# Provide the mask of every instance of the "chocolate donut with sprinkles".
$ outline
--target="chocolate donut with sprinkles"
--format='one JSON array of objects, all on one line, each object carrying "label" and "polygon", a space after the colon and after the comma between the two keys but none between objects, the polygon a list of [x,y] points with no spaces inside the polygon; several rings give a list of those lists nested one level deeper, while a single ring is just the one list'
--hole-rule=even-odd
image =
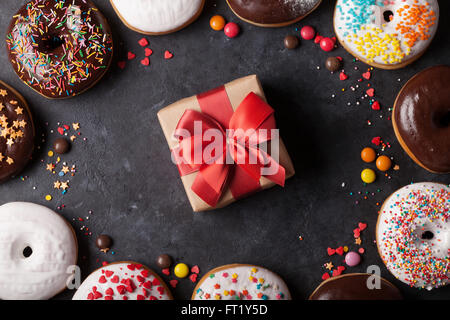
[{"label": "chocolate donut with sprinkles", "polygon": [[375,67],[385,69],[396,69],[404,67],[419,58],[429,46],[436,32],[439,18],[439,5],[437,0],[337,0],[334,16],[334,27],[337,38],[343,47],[353,55],[364,62]]},{"label": "chocolate donut with sprinkles", "polygon": [[30,111],[24,98],[15,90],[0,80],[0,183],[4,182],[20,173],[31,158],[34,148],[35,130]]},{"label": "chocolate donut with sprinkles", "polygon": [[437,183],[424,182],[408,185],[395,192],[384,202],[379,215],[376,234],[379,253],[390,272],[398,279],[412,287],[423,288],[429,290],[447,285],[450,281],[450,190],[449,186]]},{"label": "chocolate donut with sprinkles", "polygon": [[110,28],[104,16],[89,0],[33,0],[24,5],[13,17],[6,38],[9,59],[16,73],[30,87],[45,97],[54,99],[71,97],[79,94],[87,90],[97,83],[105,74],[111,63],[113,55],[113,42]]}]

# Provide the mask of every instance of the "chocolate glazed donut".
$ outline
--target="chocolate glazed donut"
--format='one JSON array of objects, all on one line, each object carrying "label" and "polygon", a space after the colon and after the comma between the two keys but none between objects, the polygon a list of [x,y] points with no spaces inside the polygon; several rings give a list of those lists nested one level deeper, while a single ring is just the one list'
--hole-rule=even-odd
[{"label": "chocolate glazed donut", "polygon": [[52,99],[57,99],[72,97],[89,89],[101,79],[111,64],[113,53],[113,42],[110,28],[105,18],[90,0],[62,0],[58,1],[34,0],[23,5],[13,17],[7,33],[6,40],[9,58],[14,70],[24,83],[45,97]]},{"label": "chocolate glazed donut", "polygon": [[386,280],[380,277],[379,279],[380,287],[379,289],[369,289],[367,285],[367,280],[374,275],[358,273],[353,273],[327,279],[311,294],[309,300],[401,300],[402,296],[400,292],[396,287]]},{"label": "chocolate glazed donut", "polygon": [[16,91],[0,80],[0,183],[4,182],[10,178],[18,174],[25,167],[32,155],[34,147],[35,130],[30,111],[26,102],[22,96]]},{"label": "chocolate glazed donut", "polygon": [[436,173],[450,173],[450,66],[441,65],[429,68],[417,74],[406,83],[398,95],[395,101],[392,120],[395,133],[402,147],[415,162],[427,170]]},{"label": "chocolate glazed donut", "polygon": [[227,0],[228,4],[234,13],[241,19],[251,24],[263,27],[280,27],[292,24],[302,19],[317,8],[321,2],[321,0]]}]

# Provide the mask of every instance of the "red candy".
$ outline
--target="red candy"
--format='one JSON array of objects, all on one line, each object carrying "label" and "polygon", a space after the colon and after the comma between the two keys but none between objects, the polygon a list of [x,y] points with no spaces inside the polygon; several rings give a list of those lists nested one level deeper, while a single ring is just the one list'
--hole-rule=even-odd
[{"label": "red candy", "polygon": [[170,59],[174,56],[173,55],[170,51],[166,50],[164,54],[164,58],[166,59]]},{"label": "red candy", "polygon": [[[142,59],[141,62],[142,65],[147,66],[150,64],[150,61],[147,56],[146,58]],[[133,268],[132,270],[134,270]]]},{"label": "red candy", "polygon": [[232,38],[236,37],[240,32],[240,28],[239,27],[236,23],[230,22],[226,24],[224,28],[224,32],[227,37]]},{"label": "red candy", "polygon": [[372,107],[373,110],[380,110],[381,106],[380,108],[380,105],[378,101],[374,101],[376,102],[373,102]]},{"label": "red candy", "polygon": [[316,33],[313,27],[309,26],[305,26],[301,29],[300,33],[302,38],[306,40],[312,40],[315,36]]},{"label": "red candy", "polygon": [[335,42],[330,38],[326,37],[325,37],[321,39],[320,44],[321,49],[328,52],[334,49]]},{"label": "red candy", "polygon": [[149,44],[147,39],[145,38],[143,38],[139,40],[138,43],[143,47],[147,46]]}]

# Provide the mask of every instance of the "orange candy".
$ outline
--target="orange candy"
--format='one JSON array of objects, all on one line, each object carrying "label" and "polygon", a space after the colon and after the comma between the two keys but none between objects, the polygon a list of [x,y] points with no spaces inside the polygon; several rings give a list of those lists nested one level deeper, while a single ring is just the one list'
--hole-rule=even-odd
[{"label": "orange candy", "polygon": [[389,170],[391,167],[392,163],[389,157],[382,155],[383,156],[379,156],[376,161],[376,166],[379,170],[384,172],[385,171]]},{"label": "orange candy", "polygon": [[218,15],[214,15],[210,20],[210,26],[213,30],[218,31],[223,30],[226,22],[225,23],[225,19],[222,16]]},{"label": "orange candy", "polygon": [[361,158],[364,162],[369,163],[374,161],[376,157],[376,154],[374,149],[369,147],[365,147],[361,152]]}]

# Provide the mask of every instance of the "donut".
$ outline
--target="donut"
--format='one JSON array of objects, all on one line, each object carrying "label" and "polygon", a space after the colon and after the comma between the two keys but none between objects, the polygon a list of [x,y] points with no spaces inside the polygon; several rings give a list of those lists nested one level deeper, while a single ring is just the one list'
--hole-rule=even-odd
[{"label": "donut", "polygon": [[[375,275],[359,273],[352,273],[330,278],[321,283],[310,296],[308,300],[402,300],[402,296],[399,290],[392,284],[383,278],[379,277]],[[380,284],[380,288],[369,289],[367,283],[368,279],[372,283],[371,277],[377,277]]]},{"label": "donut", "polygon": [[213,269],[203,276],[195,288],[192,296],[192,300],[291,300],[291,296],[288,288],[284,281],[279,276],[267,269],[257,266],[245,264],[229,264]]},{"label": "donut", "polygon": [[317,8],[320,4],[322,0],[227,0],[227,2],[232,11],[242,20],[248,23],[262,27],[281,27],[293,24],[301,20]]},{"label": "donut", "polygon": [[441,65],[429,68],[419,73],[409,80],[402,88],[395,101],[392,116],[393,125],[396,136],[401,145],[408,155],[418,164],[427,170],[436,173],[450,173],[450,167],[450,66]]},{"label": "donut", "polygon": [[0,299],[9,300],[43,300],[48,299],[63,291],[66,287],[66,282],[71,279],[70,267],[76,265],[78,248],[75,232],[68,222],[55,212],[43,206],[31,203],[21,202],[12,202],[0,206]]},{"label": "donut", "polygon": [[116,13],[125,25],[132,30],[147,35],[162,35],[172,33],[180,30],[186,27],[196,20],[200,16],[206,0],[172,0],[168,1],[154,0],[109,0]]},{"label": "donut", "polygon": [[14,70],[24,83],[45,97],[50,98],[67,98],[80,94],[95,85],[105,74],[111,63],[113,55],[113,43],[110,28],[105,18],[90,0],[62,0],[58,1],[38,0],[33,0],[22,6],[13,17],[8,30],[6,39],[9,58]]},{"label": "donut", "polygon": [[412,287],[431,289],[444,286],[449,283],[450,268],[450,188],[444,184],[426,182],[408,185],[400,189],[387,198],[381,208],[377,224],[376,236],[379,254],[390,272],[398,279]]},{"label": "donut", "polygon": [[387,1],[373,0],[338,0],[336,4],[333,23],[337,38],[343,47],[354,56],[365,63],[378,68],[387,69],[398,69],[410,64],[422,55],[430,44],[436,32],[439,18],[439,6],[437,0],[391,0]]},{"label": "donut", "polygon": [[15,90],[0,80],[0,183],[4,182],[20,173],[26,165],[31,157],[34,149],[35,130],[31,114],[28,106],[24,98]]},{"label": "donut", "polygon": [[83,282],[73,296],[73,300],[173,300],[172,294],[163,280],[153,271],[144,265],[130,261],[123,261],[109,264],[98,269],[89,275]]}]

